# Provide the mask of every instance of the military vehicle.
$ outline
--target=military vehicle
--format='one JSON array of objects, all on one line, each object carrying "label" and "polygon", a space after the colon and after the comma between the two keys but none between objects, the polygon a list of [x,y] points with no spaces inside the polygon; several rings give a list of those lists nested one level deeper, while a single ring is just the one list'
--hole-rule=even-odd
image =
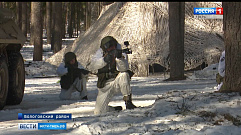
[{"label": "military vehicle", "polygon": [[6,104],[11,105],[15,105],[20,104],[23,98],[25,85],[25,71],[23,58],[20,52],[20,50],[24,44],[26,40],[26,38],[23,34],[19,27],[18,27],[14,21],[14,13],[7,9],[1,8],[0,9],[0,110],[3,109]]}]

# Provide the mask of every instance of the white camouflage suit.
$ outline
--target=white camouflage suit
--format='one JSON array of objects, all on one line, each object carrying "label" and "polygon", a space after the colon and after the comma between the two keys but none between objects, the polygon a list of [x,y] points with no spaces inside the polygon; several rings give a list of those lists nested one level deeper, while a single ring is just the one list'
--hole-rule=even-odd
[{"label": "white camouflage suit", "polygon": [[[127,54],[123,53],[122,54],[123,58],[116,58],[116,67],[117,71],[120,71],[116,78],[113,78],[108,80],[103,88],[98,88],[98,93],[96,101],[94,113],[95,115],[102,114],[107,112],[114,111],[114,108],[108,105],[112,98],[116,93],[121,92],[123,96],[126,96],[131,94],[130,81],[129,73],[125,72],[126,71],[129,69],[128,58]],[[104,67],[107,63],[104,60],[103,54],[103,50],[100,48],[99,48],[91,60],[92,70],[97,70]],[[117,49],[120,49],[122,45],[118,44],[117,44]]]},{"label": "white camouflage suit", "polygon": [[[76,89],[77,87],[78,91],[81,91],[80,96],[80,98],[82,98],[86,96],[87,96],[86,81],[87,83],[87,75],[83,75],[83,73],[80,80],[78,77],[77,77],[74,82],[70,87],[68,90],[64,89],[61,89],[61,94],[60,92],[59,98],[62,100],[67,100],[71,98],[72,93],[77,91]],[[68,69],[65,67],[65,63],[61,63],[57,69],[57,74],[60,76],[62,76],[68,73]],[[80,69],[84,69],[84,68],[78,61],[78,68]]]},{"label": "white camouflage suit", "polygon": [[[219,61],[218,70],[218,71],[220,75],[220,76],[224,77],[225,75],[225,51],[223,51]],[[217,90],[219,90],[223,84],[223,82],[219,83],[221,84],[218,84]]]}]

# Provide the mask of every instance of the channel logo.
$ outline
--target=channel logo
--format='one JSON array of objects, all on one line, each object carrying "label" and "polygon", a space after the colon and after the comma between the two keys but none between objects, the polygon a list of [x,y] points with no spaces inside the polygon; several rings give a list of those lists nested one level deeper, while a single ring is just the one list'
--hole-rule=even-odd
[{"label": "channel logo", "polygon": [[21,130],[66,130],[67,128],[66,123],[18,123],[18,129]]},{"label": "channel logo", "polygon": [[38,130],[38,123],[18,123],[18,129],[21,130]]},{"label": "channel logo", "polygon": [[194,8],[194,15],[223,15],[223,8],[219,7],[221,8]]},{"label": "channel logo", "polygon": [[197,19],[223,19],[223,8],[219,7],[220,8],[194,8],[194,18]]}]

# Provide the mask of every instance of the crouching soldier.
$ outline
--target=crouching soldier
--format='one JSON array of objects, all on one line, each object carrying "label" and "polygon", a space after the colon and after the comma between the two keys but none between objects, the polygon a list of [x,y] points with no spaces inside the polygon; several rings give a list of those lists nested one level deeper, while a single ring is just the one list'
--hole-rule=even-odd
[{"label": "crouching soldier", "polygon": [[61,78],[60,82],[61,88],[61,92],[59,96],[60,99],[63,100],[67,100],[71,98],[71,94],[76,91],[80,92],[80,98],[86,100],[88,100],[87,93],[86,84],[87,80],[87,76],[89,72],[88,70],[85,70],[83,66],[78,62],[77,63],[76,55],[72,52],[67,52],[64,56],[64,63],[61,63],[57,69],[57,73]]},{"label": "crouching soldier", "polygon": [[99,115],[97,114],[102,114],[108,112],[118,110],[122,110],[122,106],[113,107],[108,105],[113,96],[118,92],[121,92],[126,105],[126,109],[133,109],[137,107],[132,103],[132,94],[130,84],[130,79],[133,74],[134,73],[129,70],[128,59],[127,54],[123,53],[122,53],[120,44],[118,44],[117,40],[110,36],[106,36],[108,37],[104,37],[101,41],[101,45],[100,47],[92,58],[91,61],[92,69],[94,70],[98,70],[97,76],[98,78],[97,85],[98,89],[98,93],[95,106],[94,114]]}]

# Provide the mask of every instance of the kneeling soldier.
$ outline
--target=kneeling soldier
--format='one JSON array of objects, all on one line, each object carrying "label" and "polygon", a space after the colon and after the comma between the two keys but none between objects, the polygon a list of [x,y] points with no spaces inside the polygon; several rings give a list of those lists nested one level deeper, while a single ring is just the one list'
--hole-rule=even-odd
[{"label": "kneeling soldier", "polygon": [[61,63],[57,70],[57,74],[62,77],[61,78],[60,82],[61,88],[61,92],[59,96],[60,99],[63,100],[67,100],[71,98],[71,94],[76,91],[79,91],[80,93],[80,98],[86,100],[88,100],[87,95],[86,83],[87,81],[87,76],[89,72],[89,71],[84,69],[84,67],[76,60],[76,56],[73,52],[69,52],[64,55],[64,63]]},{"label": "kneeling soldier", "polygon": [[113,107],[108,105],[113,96],[118,92],[121,92],[126,105],[126,109],[133,109],[137,107],[132,103],[132,94],[130,84],[130,79],[133,74],[134,73],[129,70],[128,59],[127,54],[122,52],[121,50],[121,46],[117,41],[117,40],[110,36],[109,36],[102,38],[100,47],[97,51],[96,54],[92,57],[91,61],[92,69],[94,70],[98,70],[97,76],[98,76],[97,86],[98,88],[98,92],[94,113],[96,115],[105,113],[110,111],[121,110],[122,110],[122,106]]}]

